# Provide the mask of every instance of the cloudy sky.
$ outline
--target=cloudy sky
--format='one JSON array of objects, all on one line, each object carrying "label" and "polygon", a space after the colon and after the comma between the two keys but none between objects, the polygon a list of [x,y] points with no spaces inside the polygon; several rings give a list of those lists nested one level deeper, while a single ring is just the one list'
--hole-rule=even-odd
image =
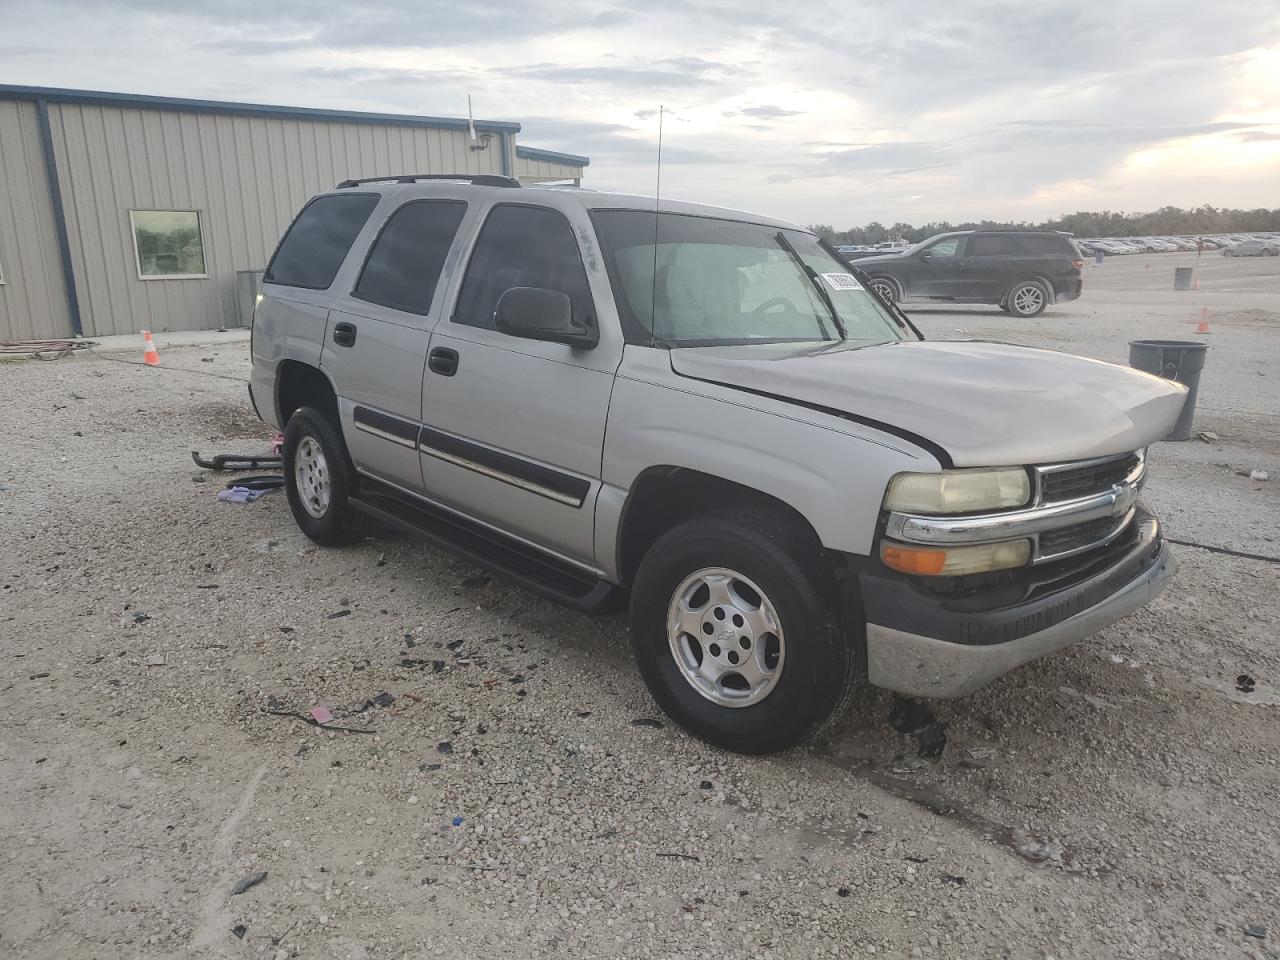
[{"label": "cloudy sky", "polygon": [[666,106],[663,194],[740,207],[810,224],[1042,217],[1079,209],[1141,210],[1173,205],[1280,206],[1280,5],[1272,0],[1121,0],[1109,3],[819,2],[658,0],[586,4],[532,0],[204,0],[187,5],[164,0],[0,0],[0,82],[300,105],[457,116],[471,93],[478,117],[522,121],[521,142],[591,156],[585,186],[653,193],[657,105]]}]

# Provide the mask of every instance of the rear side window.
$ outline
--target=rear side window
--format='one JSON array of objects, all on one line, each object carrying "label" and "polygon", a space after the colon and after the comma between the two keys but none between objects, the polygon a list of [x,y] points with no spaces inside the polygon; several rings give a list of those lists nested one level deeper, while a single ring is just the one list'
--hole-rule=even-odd
[{"label": "rear side window", "polygon": [[1069,238],[1044,235],[1026,235],[1019,238],[1021,244],[1025,252],[1032,255],[1050,255],[1076,257],[1076,252]]},{"label": "rear side window", "polygon": [[264,276],[266,282],[311,289],[327,289],[331,284],[351,245],[379,200],[377,193],[319,197],[309,203],[298,216],[281,242]]},{"label": "rear side window", "polygon": [[586,273],[568,220],[559,212],[545,208],[505,204],[494,207],[484,224],[468,266],[453,318],[455,323],[494,329],[494,314],[499,297],[511,287],[524,286],[557,290],[570,296],[574,320],[587,321],[594,313]]},{"label": "rear side window", "polygon": [[411,201],[397,209],[388,220],[374,243],[352,295],[357,298],[415,314],[426,315],[429,311],[444,262],[466,209],[466,203],[461,201]]},{"label": "rear side window", "polygon": [[973,257],[1013,256],[1018,252],[1012,237],[996,235],[971,235],[966,246],[966,256]]}]

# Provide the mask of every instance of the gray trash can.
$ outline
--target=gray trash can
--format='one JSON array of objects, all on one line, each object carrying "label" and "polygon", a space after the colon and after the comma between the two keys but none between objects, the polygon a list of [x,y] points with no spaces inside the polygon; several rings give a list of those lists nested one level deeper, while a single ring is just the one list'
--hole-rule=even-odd
[{"label": "gray trash can", "polygon": [[1099,265],[1103,264],[1105,258],[1105,254],[1100,250],[1095,252],[1095,264]]},{"label": "gray trash can", "polygon": [[1130,340],[1130,367],[1173,380],[1188,386],[1189,391],[1178,420],[1166,440],[1189,440],[1192,435],[1192,426],[1201,371],[1204,367],[1208,345],[1200,342],[1164,340]]},{"label": "gray trash can", "polygon": [[1191,289],[1192,281],[1193,268],[1189,267],[1175,267],[1175,273],[1174,290],[1187,290]]}]

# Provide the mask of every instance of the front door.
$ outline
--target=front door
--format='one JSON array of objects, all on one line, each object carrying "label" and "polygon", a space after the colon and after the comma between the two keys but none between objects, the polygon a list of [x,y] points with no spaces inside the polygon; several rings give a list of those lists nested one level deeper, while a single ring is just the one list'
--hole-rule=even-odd
[{"label": "front door", "polygon": [[963,284],[962,271],[962,258],[964,238],[952,236],[941,240],[913,255],[914,262],[911,266],[907,295],[911,296],[945,298],[962,296]]},{"label": "front door", "polygon": [[606,415],[622,347],[619,337],[602,335],[600,344],[589,350],[510,336],[493,328],[497,298],[514,286],[559,290],[569,296],[575,318],[597,319],[581,252],[568,219],[556,209],[504,202],[491,209],[472,251],[451,319],[439,324],[432,335],[424,384],[420,452],[427,495],[478,520],[492,524],[571,559],[594,565],[594,504],[599,488]]}]

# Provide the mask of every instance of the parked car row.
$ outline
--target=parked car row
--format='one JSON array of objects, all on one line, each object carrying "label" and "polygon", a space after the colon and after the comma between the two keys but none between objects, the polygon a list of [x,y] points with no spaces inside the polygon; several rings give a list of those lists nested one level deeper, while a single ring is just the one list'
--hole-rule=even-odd
[{"label": "parked car row", "polygon": [[1226,234],[1179,236],[1076,239],[1076,243],[1086,255],[1101,253],[1107,256],[1181,251],[1220,250],[1226,256],[1271,256],[1280,255],[1280,233],[1246,234]]}]

